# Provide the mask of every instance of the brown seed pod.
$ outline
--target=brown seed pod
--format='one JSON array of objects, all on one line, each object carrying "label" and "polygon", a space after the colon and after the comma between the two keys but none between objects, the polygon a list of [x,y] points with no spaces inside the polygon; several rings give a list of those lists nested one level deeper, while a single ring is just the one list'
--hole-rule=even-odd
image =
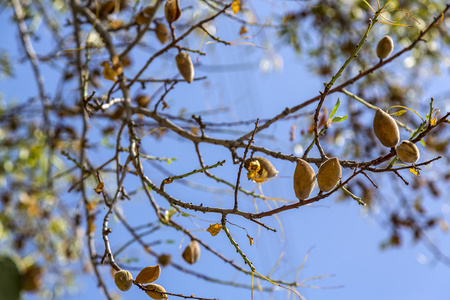
[{"label": "brown seed pod", "polygon": [[130,272],[126,270],[121,270],[115,273],[115,278],[114,278],[116,286],[122,291],[127,291],[131,288],[133,281],[133,280],[132,276]]},{"label": "brown seed pod", "polygon": [[178,69],[180,73],[187,82],[190,83],[193,81],[194,77],[194,67],[190,57],[188,53],[184,52],[180,52],[176,57],[176,62]]},{"label": "brown seed pod", "polygon": [[320,167],[318,171],[317,180],[319,188],[322,192],[327,192],[333,189],[339,181],[341,179],[342,173],[338,158],[334,157],[329,159],[323,163]]},{"label": "brown seed pod", "polygon": [[166,294],[162,294],[166,292],[166,291],[163,287],[157,284],[153,284],[153,283],[145,286],[145,287],[147,290],[145,291],[147,295],[154,299],[167,299],[167,298]]},{"label": "brown seed pod", "polygon": [[397,146],[396,151],[398,156],[403,162],[408,163],[414,163],[419,160],[420,156],[420,153],[418,147],[413,143],[409,141],[405,140],[403,141],[402,141],[400,145]]},{"label": "brown seed pod", "polygon": [[249,171],[247,175],[249,180],[251,179],[255,182],[263,182],[272,177],[277,176],[278,172],[269,160],[263,157],[256,156],[246,160],[244,163],[244,167]]},{"label": "brown seed pod", "polygon": [[150,102],[150,97],[146,96],[148,95],[142,94],[140,95],[136,98],[136,100],[137,102],[140,107],[146,108]]},{"label": "brown seed pod", "polygon": [[138,24],[143,25],[148,23],[152,20],[142,11],[141,11],[136,15],[135,20],[135,22]]},{"label": "brown seed pod", "polygon": [[159,277],[161,273],[161,269],[159,265],[155,266],[152,266],[146,267],[140,271],[140,272],[136,277],[135,281],[142,284],[145,283],[150,283],[156,281]]},{"label": "brown seed pod", "polygon": [[315,173],[312,167],[305,161],[301,159],[298,159],[293,179],[293,184],[296,197],[300,200],[307,199],[310,195],[315,185]]},{"label": "brown seed pod", "polygon": [[391,37],[386,35],[378,42],[377,46],[376,51],[378,58],[383,59],[387,58],[392,52],[394,48],[394,44],[392,39]]},{"label": "brown seed pod", "polygon": [[373,129],[376,136],[383,145],[387,147],[394,147],[398,144],[400,137],[398,127],[394,119],[388,114],[379,108],[376,112],[373,122]]},{"label": "brown seed pod", "polygon": [[194,264],[195,263],[199,260],[201,252],[201,250],[199,244],[196,240],[192,240],[183,252],[182,256],[185,261],[190,264]]},{"label": "brown seed pod", "polygon": [[170,264],[171,262],[171,255],[169,254],[163,254],[158,257],[158,263],[163,267],[164,267]]},{"label": "brown seed pod", "polygon": [[157,39],[162,43],[160,44],[165,44],[169,39],[170,37],[169,32],[166,26],[162,23],[156,23],[156,28],[155,28]]},{"label": "brown seed pod", "polygon": [[171,23],[177,21],[181,16],[181,10],[179,0],[167,0],[166,4],[165,5],[165,17],[168,23]]}]

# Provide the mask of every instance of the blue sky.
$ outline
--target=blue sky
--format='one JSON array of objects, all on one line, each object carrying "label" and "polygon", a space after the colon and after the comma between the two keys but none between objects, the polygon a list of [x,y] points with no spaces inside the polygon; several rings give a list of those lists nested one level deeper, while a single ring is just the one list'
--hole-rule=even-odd
[{"label": "blue sky", "polygon": [[[308,299],[443,299],[450,294],[450,268],[436,261],[428,250],[420,243],[414,244],[408,236],[400,249],[380,250],[380,243],[389,237],[382,212],[369,214],[353,200],[338,202],[338,196],[334,195],[313,205],[282,213],[278,216],[283,226],[284,238],[276,218],[268,218],[263,221],[279,231],[274,233],[261,229],[260,235],[255,224],[239,217],[230,217],[229,221],[247,229],[249,235],[255,238],[255,245],[249,246],[245,231],[235,226],[229,226],[234,237],[262,275],[269,273],[282,252],[281,264],[274,273],[274,277],[292,280],[309,250],[309,258],[299,276],[300,280],[316,276],[334,276],[311,281],[310,285],[316,285],[324,289],[300,288],[300,293]],[[284,48],[275,54],[283,60],[283,68],[278,71],[262,72],[261,60],[274,54],[266,50],[246,45],[227,47],[213,43],[203,48],[208,56],[199,58],[201,65],[196,70],[196,76],[209,76],[207,81],[180,85],[168,95],[167,101],[171,107],[168,112],[175,115],[182,109],[187,109],[186,117],[195,112],[219,107],[226,109],[223,113],[204,117],[205,121],[236,121],[257,118],[269,118],[282,111],[317,95],[322,88],[323,78],[312,76],[304,57]],[[25,101],[36,94],[36,87],[29,63],[18,63],[23,56],[21,45],[17,45],[17,27],[9,23],[9,9],[0,14],[0,30],[3,42],[0,47],[11,52],[16,78],[0,81],[2,100],[8,103]],[[156,283],[163,285],[169,292],[221,299],[250,299],[250,292],[203,281],[168,267],[163,269],[161,277]],[[162,140],[149,139],[142,144],[149,154],[178,158],[174,163],[163,167],[177,175],[198,167],[193,145],[189,143],[180,144],[180,138],[173,134]],[[220,215],[198,215],[201,220],[179,217],[180,221],[192,228],[199,227],[195,234],[242,266],[242,261],[222,232],[214,238],[204,231],[210,223],[220,222]],[[292,154],[297,143],[304,147],[311,141],[307,140],[288,141],[289,128],[294,122],[282,121],[256,136],[256,142],[273,150]],[[233,192],[213,195],[174,182],[165,188],[175,196],[187,201],[212,205],[230,206]],[[293,200],[292,175],[295,167],[292,163],[275,160],[274,164],[279,172],[279,177],[262,185],[265,195]],[[251,277],[240,274],[202,248],[202,259],[192,269],[199,272],[209,272],[210,276],[251,284]],[[225,166],[212,171],[231,181],[235,181],[237,166],[232,164],[229,150],[200,144],[206,165],[227,159]],[[138,194],[132,201],[121,202],[120,207],[133,225],[145,224],[152,210],[143,196]],[[165,241],[171,239],[174,243],[164,243],[153,248],[160,253],[167,251],[173,254],[173,259],[180,264],[178,247],[183,248],[189,241],[180,234],[170,229],[163,229],[151,237]],[[81,275],[76,284],[78,289],[74,295],[66,295],[65,299],[101,299],[94,276]],[[437,97],[446,91],[445,85],[450,78],[442,76],[429,79],[429,87],[422,99],[436,96],[435,106],[448,107],[448,97]],[[391,175],[373,176],[387,187],[378,192],[382,199],[378,209],[391,205],[390,200],[400,187]],[[164,62],[148,69],[148,74],[162,77],[176,75],[173,51],[164,57]],[[113,232],[110,236],[113,251],[129,238],[119,222],[112,220]],[[155,260],[136,247],[127,252],[128,257],[141,259],[135,266],[155,265]],[[450,248],[450,238],[436,230],[429,235],[444,252]],[[236,26],[220,23],[218,29],[221,39],[236,36]],[[208,65],[228,65],[250,65],[242,69],[237,67],[230,72],[212,72]],[[196,174],[189,181],[210,187],[227,188]],[[448,219],[448,203],[435,203],[427,200],[431,208]],[[124,299],[148,299],[145,294],[134,287],[128,293],[121,293]],[[56,81],[48,68],[44,68],[48,93],[54,93]],[[240,208],[254,210],[253,198],[241,197]],[[110,289],[116,291],[108,267],[103,267],[103,273]],[[286,290],[277,290],[272,295],[274,299],[287,299]],[[325,105],[331,110],[339,95],[331,95]],[[242,187],[252,190],[257,186],[243,177]],[[414,192],[403,186],[402,193],[409,199],[413,199]],[[253,124],[239,127],[242,133],[251,131]],[[37,45],[37,49],[46,50],[45,38]],[[267,209],[264,203],[257,199],[259,211]],[[231,132],[216,135],[231,137],[241,136]],[[431,176],[432,168],[423,170],[423,176]],[[155,174],[155,183],[165,178],[162,174]],[[136,54],[140,59],[149,54],[137,50]],[[297,123],[299,127],[307,125],[308,121],[300,119]],[[101,240],[96,239],[99,253],[103,251]],[[256,299],[273,299],[266,295],[262,297],[255,291]],[[275,136],[276,140],[264,140],[263,135]],[[93,135],[91,141],[100,141],[102,137]],[[450,188],[444,185],[443,192],[448,194]],[[401,68],[403,63],[399,61],[394,67]],[[66,96],[73,96],[72,91],[66,90]],[[102,153],[91,153],[95,156],[102,157]],[[407,180],[415,175],[405,174]],[[345,107],[338,114],[345,115]],[[336,146],[335,153],[343,150]],[[156,197],[161,204],[165,200]],[[350,174],[345,169],[344,176]],[[318,192],[317,186],[312,195]],[[69,198],[78,196],[72,193]]]}]

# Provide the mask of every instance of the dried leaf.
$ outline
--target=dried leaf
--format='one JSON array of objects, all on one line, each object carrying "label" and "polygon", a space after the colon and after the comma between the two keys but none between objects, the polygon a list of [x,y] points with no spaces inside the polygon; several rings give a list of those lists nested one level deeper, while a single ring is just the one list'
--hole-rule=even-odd
[{"label": "dried leaf", "polygon": [[238,0],[233,0],[231,7],[233,11],[234,14],[237,14],[239,12],[240,8],[240,1]]},{"label": "dried leaf", "polygon": [[243,35],[247,33],[248,31],[248,27],[244,25],[240,28],[239,35]]},{"label": "dried leaf", "polygon": [[135,281],[142,284],[146,283],[150,283],[155,281],[159,278],[161,271],[161,269],[159,265],[155,266],[149,266],[141,270],[139,274],[137,276]]},{"label": "dried leaf", "polygon": [[214,224],[210,225],[208,229],[206,230],[213,236],[215,236],[221,231],[222,227],[219,223]]},{"label": "dried leaf", "polygon": [[99,194],[103,192],[104,182],[100,182],[94,190],[97,194]]}]

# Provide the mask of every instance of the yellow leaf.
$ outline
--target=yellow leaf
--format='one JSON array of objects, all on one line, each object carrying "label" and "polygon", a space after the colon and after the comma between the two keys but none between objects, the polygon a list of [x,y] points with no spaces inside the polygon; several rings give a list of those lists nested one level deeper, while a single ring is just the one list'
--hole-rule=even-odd
[{"label": "yellow leaf", "polygon": [[437,116],[440,111],[439,109],[436,109],[434,110],[435,114],[433,118],[431,118],[431,125],[435,126],[437,122]]},{"label": "yellow leaf", "polygon": [[251,238],[247,233],[247,236],[249,240],[250,246],[252,246],[254,242],[253,243],[253,238]]},{"label": "yellow leaf", "polygon": [[419,177],[420,177],[420,175],[419,171],[413,168],[409,168],[409,171],[415,175]]},{"label": "yellow leaf", "polygon": [[208,229],[206,230],[213,236],[215,236],[221,231],[222,227],[219,223],[214,224],[210,225]]},{"label": "yellow leaf", "polygon": [[233,0],[233,1],[231,6],[234,13],[235,14],[237,14],[239,12],[240,8],[240,1],[238,0]]}]

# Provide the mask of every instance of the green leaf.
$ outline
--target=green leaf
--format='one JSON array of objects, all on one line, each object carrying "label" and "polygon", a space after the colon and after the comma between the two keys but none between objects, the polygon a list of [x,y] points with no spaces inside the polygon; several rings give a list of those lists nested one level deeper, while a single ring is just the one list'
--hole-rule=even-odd
[{"label": "green leaf", "polygon": [[423,138],[422,140],[421,138],[420,142],[425,148],[426,146],[426,144]]},{"label": "green leaf", "polygon": [[339,108],[341,102],[339,97],[336,103],[329,116],[328,121],[330,121],[333,117],[337,111],[338,107]]},{"label": "green leaf", "polygon": [[393,115],[397,116],[397,117],[402,115],[406,113],[408,111],[406,110],[400,110],[400,111],[390,114]]},{"label": "green leaf", "polygon": [[334,117],[332,120],[333,123],[338,122],[340,122],[346,120],[348,116],[346,115],[342,117],[338,116]]}]

